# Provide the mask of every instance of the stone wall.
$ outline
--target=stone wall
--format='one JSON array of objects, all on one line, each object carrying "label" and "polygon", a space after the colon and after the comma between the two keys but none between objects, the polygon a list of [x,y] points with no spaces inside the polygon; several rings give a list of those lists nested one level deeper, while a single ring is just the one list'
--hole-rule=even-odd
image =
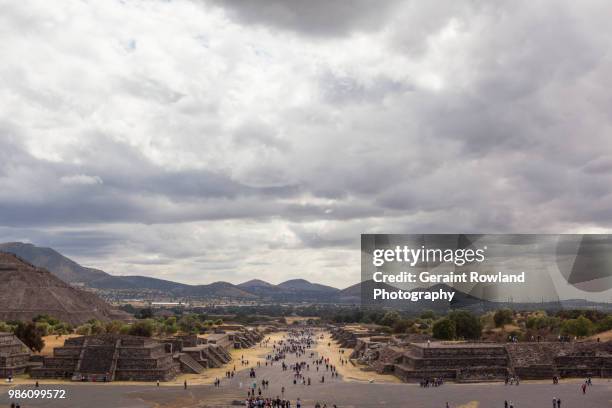
[{"label": "stone wall", "polygon": [[[602,343],[591,342],[575,343],[560,343],[556,342],[495,344],[479,343],[412,343],[392,346],[388,345],[379,349],[372,348],[367,341],[361,340],[356,343],[361,355],[360,362],[365,356],[374,357],[367,363],[379,372],[392,373],[405,381],[420,381],[426,378],[443,378],[460,382],[491,381],[502,381],[508,376],[515,375],[522,379],[550,379],[554,376],[567,377],[612,377],[612,342]],[[401,350],[401,358],[396,356]]]},{"label": "stone wall", "polygon": [[30,366],[29,360],[31,352],[17,337],[10,333],[0,333],[0,378],[4,378],[24,373]]},{"label": "stone wall", "polygon": [[99,381],[103,378],[109,381],[113,380],[164,381],[174,378],[179,371],[180,364],[174,361],[172,353],[168,353],[164,344],[148,338],[119,335],[104,335],[100,336],[85,336],[67,339],[63,347],[55,348],[53,356],[44,358],[42,367],[31,369],[32,378],[72,378],[78,381],[82,378]]}]

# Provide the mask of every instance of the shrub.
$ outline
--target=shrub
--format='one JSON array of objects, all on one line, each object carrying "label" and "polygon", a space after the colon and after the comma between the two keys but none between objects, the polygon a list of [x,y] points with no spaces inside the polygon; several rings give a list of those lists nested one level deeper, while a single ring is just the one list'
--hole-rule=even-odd
[{"label": "shrub", "polygon": [[479,339],[481,336],[482,326],[480,321],[477,317],[466,311],[452,311],[448,316],[448,318],[455,322],[456,334],[457,338],[472,339]]},{"label": "shrub", "polygon": [[456,326],[455,321],[451,320],[451,319],[447,317],[439,320],[434,323],[432,331],[433,333],[433,337],[437,339],[444,340],[451,340],[456,338]]},{"label": "shrub", "polygon": [[501,327],[505,325],[505,324],[509,324],[512,323],[513,316],[513,312],[509,309],[501,309],[496,311],[493,317],[494,321],[496,327]]},{"label": "shrub", "polygon": [[594,329],[594,325],[591,320],[583,316],[579,316],[578,318],[574,319],[569,319],[563,322],[561,328],[563,334],[575,336],[579,337],[583,337],[588,336],[593,333]]},{"label": "shrub", "polygon": [[27,323],[19,322],[16,327],[14,332],[15,336],[19,338],[24,344],[34,351],[41,351],[44,347],[44,342],[41,331],[37,328],[35,324],[31,322]]},{"label": "shrub", "polygon": [[144,319],[137,322],[130,326],[129,331],[128,329],[128,334],[138,336],[146,337],[150,337],[153,335],[155,327],[153,320],[149,319]]}]

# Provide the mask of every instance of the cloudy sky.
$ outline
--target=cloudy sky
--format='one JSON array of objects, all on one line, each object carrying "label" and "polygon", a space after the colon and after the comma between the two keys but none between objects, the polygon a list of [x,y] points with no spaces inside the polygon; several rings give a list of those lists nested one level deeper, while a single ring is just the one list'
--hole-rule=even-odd
[{"label": "cloudy sky", "polygon": [[612,33],[609,1],[403,1],[277,0],[238,2],[206,1],[38,1],[0,2],[0,241],[26,241],[52,247],[82,263],[116,274],[142,274],[196,284],[224,280],[236,283],[256,277],[276,283],[296,276],[342,288],[359,281],[359,237],[361,233],[495,232],[610,232],[612,224]]}]

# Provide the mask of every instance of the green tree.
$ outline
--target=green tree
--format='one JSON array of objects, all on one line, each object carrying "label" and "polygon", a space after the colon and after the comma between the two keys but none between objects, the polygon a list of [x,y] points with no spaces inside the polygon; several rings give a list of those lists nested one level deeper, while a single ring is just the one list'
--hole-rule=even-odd
[{"label": "green tree", "polygon": [[52,330],[53,334],[59,335],[63,335],[72,333],[73,329],[71,325],[69,323],[61,322],[53,326]]},{"label": "green tree", "polygon": [[33,322],[40,323],[41,323],[45,322],[52,326],[57,324],[60,323],[59,319],[54,318],[47,314],[40,314],[33,318]]},{"label": "green tree", "polygon": [[106,330],[105,324],[97,320],[92,320],[91,322],[90,320],[91,328],[91,334],[94,335],[98,335],[103,334],[107,331]]},{"label": "green tree", "polygon": [[146,309],[142,309],[137,313],[136,317],[139,319],[149,319],[153,317],[153,310],[150,308],[144,308]]},{"label": "green tree", "polygon": [[563,334],[575,336],[579,337],[583,337],[588,336],[593,333],[594,329],[594,325],[592,321],[587,318],[583,316],[579,316],[578,318],[574,319],[568,319],[562,323],[561,330]]},{"label": "green tree", "polygon": [[130,335],[146,337],[151,337],[155,330],[155,325],[152,319],[145,319],[136,322],[131,325],[128,332]]},{"label": "green tree", "polygon": [[456,330],[456,335],[458,338],[471,339],[478,339],[481,337],[482,325],[479,319],[475,316],[469,312],[460,310],[451,312],[448,316],[450,320],[454,321]]},{"label": "green tree", "polygon": [[19,322],[16,327],[14,332],[15,336],[19,338],[24,344],[32,350],[38,352],[43,349],[45,344],[40,331],[33,322],[25,323]]},{"label": "green tree", "polygon": [[406,319],[403,319],[399,320],[394,324],[392,328],[394,333],[405,333],[408,329],[408,328],[414,324],[414,322],[410,320]]},{"label": "green tree", "polygon": [[392,327],[395,323],[401,319],[401,318],[400,314],[396,311],[387,311],[383,317],[380,322],[381,325]]},{"label": "green tree", "polygon": [[92,333],[92,326],[90,323],[86,323],[82,325],[77,327],[76,330],[75,330],[77,334],[82,335],[86,335],[84,336],[91,335]]},{"label": "green tree", "polygon": [[35,323],[37,330],[43,337],[48,335],[49,334],[51,330],[51,326],[45,321],[41,322],[39,322]]},{"label": "green tree", "polygon": [[1,321],[0,322],[0,332],[5,332],[10,333],[14,331],[15,327],[5,322]]},{"label": "green tree", "polygon": [[597,330],[598,332],[602,332],[610,330],[612,330],[612,315],[608,315],[608,316],[600,321],[597,325]]},{"label": "green tree", "polygon": [[[162,329],[164,333],[169,334],[173,334],[177,332],[178,330],[177,320],[175,316],[171,316],[173,317],[168,317],[163,323],[163,325]],[[199,315],[198,317],[197,316],[198,320],[200,319]]]},{"label": "green tree", "polygon": [[106,324],[105,329],[106,333],[113,334],[120,334],[123,326],[124,324],[120,321],[114,320],[107,323]]},{"label": "green tree", "polygon": [[444,340],[450,340],[455,339],[457,335],[456,330],[456,326],[455,321],[447,317],[438,320],[434,323],[432,331],[433,337],[437,339]]},{"label": "green tree", "polygon": [[198,333],[202,327],[202,325],[198,318],[193,315],[186,315],[181,317],[178,323],[178,328],[182,331],[186,333]]},{"label": "green tree", "polygon": [[420,316],[418,316],[422,319],[436,319],[436,315],[434,311],[430,310],[425,310],[427,311],[422,312]]},{"label": "green tree", "polygon": [[496,327],[501,327],[507,324],[511,324],[513,320],[513,312],[509,309],[500,309],[495,312],[493,317],[494,321]]}]

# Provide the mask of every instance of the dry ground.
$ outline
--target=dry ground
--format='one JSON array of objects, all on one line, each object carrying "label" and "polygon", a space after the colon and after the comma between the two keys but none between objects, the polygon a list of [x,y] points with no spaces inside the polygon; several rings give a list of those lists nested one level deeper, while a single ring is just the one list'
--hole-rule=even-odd
[{"label": "dry ground", "polygon": [[80,337],[80,335],[74,334],[70,334],[68,335],[52,335],[44,336],[43,338],[45,345],[42,351],[34,354],[37,354],[45,356],[49,356],[53,354],[53,350],[54,348],[63,346],[66,339],[77,337]]},{"label": "dry ground", "polygon": [[597,334],[594,335],[590,337],[591,340],[595,340],[599,337],[602,342],[611,341],[612,341],[612,330],[611,330]]},{"label": "dry ground", "polygon": [[345,381],[370,381],[390,383],[397,383],[401,382],[398,378],[392,375],[387,375],[379,374],[374,371],[364,371],[365,366],[362,367],[356,366],[349,362],[348,364],[342,365],[339,360],[342,358],[347,360],[353,349],[344,349],[343,355],[339,352],[341,349],[337,343],[332,339],[330,333],[326,332],[323,333],[324,339],[317,339],[317,344],[315,349],[320,355],[331,358],[331,364],[335,365],[338,371]]}]

